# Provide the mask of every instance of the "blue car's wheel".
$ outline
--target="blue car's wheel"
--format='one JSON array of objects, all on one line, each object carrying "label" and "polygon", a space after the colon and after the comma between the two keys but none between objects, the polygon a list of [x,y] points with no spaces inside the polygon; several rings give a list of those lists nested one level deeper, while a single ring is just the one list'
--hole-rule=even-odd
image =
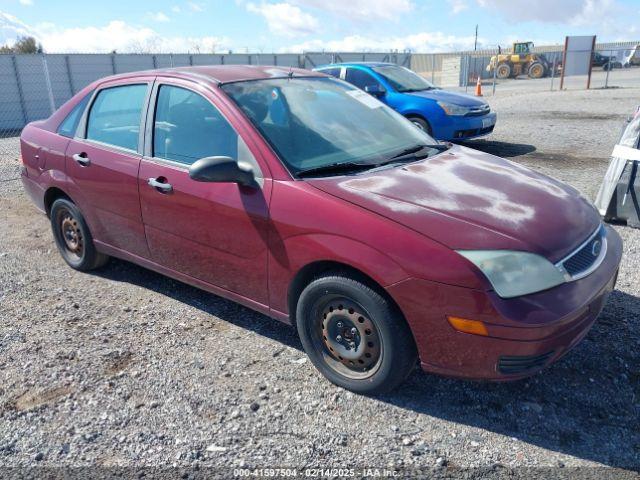
[{"label": "blue car's wheel", "polygon": [[407,118],[417,127],[430,135],[432,135],[432,130],[428,122],[425,120],[419,117],[415,116],[408,116]]}]

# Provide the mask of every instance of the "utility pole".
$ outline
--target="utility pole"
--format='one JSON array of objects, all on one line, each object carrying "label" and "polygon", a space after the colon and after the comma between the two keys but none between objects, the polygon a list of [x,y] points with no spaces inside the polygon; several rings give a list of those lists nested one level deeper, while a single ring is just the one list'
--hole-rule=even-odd
[{"label": "utility pole", "polygon": [[475,31],[474,49],[474,51],[477,51],[477,47],[478,31],[478,24],[476,24]]}]

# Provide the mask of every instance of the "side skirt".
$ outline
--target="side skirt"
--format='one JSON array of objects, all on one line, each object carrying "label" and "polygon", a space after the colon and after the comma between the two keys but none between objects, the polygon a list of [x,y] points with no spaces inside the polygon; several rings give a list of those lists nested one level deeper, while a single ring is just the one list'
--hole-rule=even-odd
[{"label": "side skirt", "polygon": [[238,294],[173,270],[164,267],[152,261],[111,246],[100,241],[94,240],[97,250],[106,254],[135,264],[205,291],[232,301],[289,325],[291,324],[288,314],[271,309],[269,306],[260,303]]}]

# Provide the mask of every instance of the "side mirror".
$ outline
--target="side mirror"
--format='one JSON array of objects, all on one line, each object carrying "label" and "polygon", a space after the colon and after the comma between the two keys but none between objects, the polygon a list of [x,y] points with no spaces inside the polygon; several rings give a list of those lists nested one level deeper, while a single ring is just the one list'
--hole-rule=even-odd
[{"label": "side mirror", "polygon": [[386,90],[382,85],[378,84],[374,84],[370,85],[366,85],[364,91],[374,96],[381,96],[385,94]]},{"label": "side mirror", "polygon": [[192,180],[203,182],[229,182],[236,183],[243,186],[255,186],[256,182],[254,172],[252,166],[245,162],[238,162],[232,158],[224,156],[214,156],[202,158],[193,163],[189,169],[189,175]]}]

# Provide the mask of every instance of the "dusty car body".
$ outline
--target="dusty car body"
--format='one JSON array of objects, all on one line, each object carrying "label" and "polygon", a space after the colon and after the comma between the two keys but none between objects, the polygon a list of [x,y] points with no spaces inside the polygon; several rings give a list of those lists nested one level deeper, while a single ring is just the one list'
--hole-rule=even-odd
[{"label": "dusty car body", "polygon": [[[46,120],[28,124],[21,136],[24,188],[38,208],[50,216],[55,239],[66,262],[82,271],[105,264],[107,256],[119,257],[232,300],[284,322],[296,324],[311,361],[334,383],[359,392],[374,393],[399,385],[419,358],[423,370],[465,378],[507,380],[532,374],[564,355],[586,335],[614,286],[622,249],[620,237],[610,227],[602,225],[595,209],[571,187],[503,159],[460,146],[439,144],[398,114],[352,86],[319,73],[274,67],[221,66],[184,68],[132,73],[101,79],[85,88]],[[394,145],[393,153],[379,151],[380,136]],[[355,159],[357,149],[360,161],[328,163],[327,158]],[[344,120],[334,118],[336,104],[345,110]],[[400,141],[419,144],[396,153]],[[546,275],[554,278],[543,284],[529,284]],[[362,158],[377,158],[376,163],[363,163]],[[197,159],[192,151],[209,155]]]},{"label": "dusty car body", "polygon": [[640,166],[640,107],[636,107],[634,115],[629,118],[620,138],[613,150],[609,166],[595,200],[595,204],[605,221],[625,224],[640,229],[640,202],[636,191],[638,183],[638,170]]}]

